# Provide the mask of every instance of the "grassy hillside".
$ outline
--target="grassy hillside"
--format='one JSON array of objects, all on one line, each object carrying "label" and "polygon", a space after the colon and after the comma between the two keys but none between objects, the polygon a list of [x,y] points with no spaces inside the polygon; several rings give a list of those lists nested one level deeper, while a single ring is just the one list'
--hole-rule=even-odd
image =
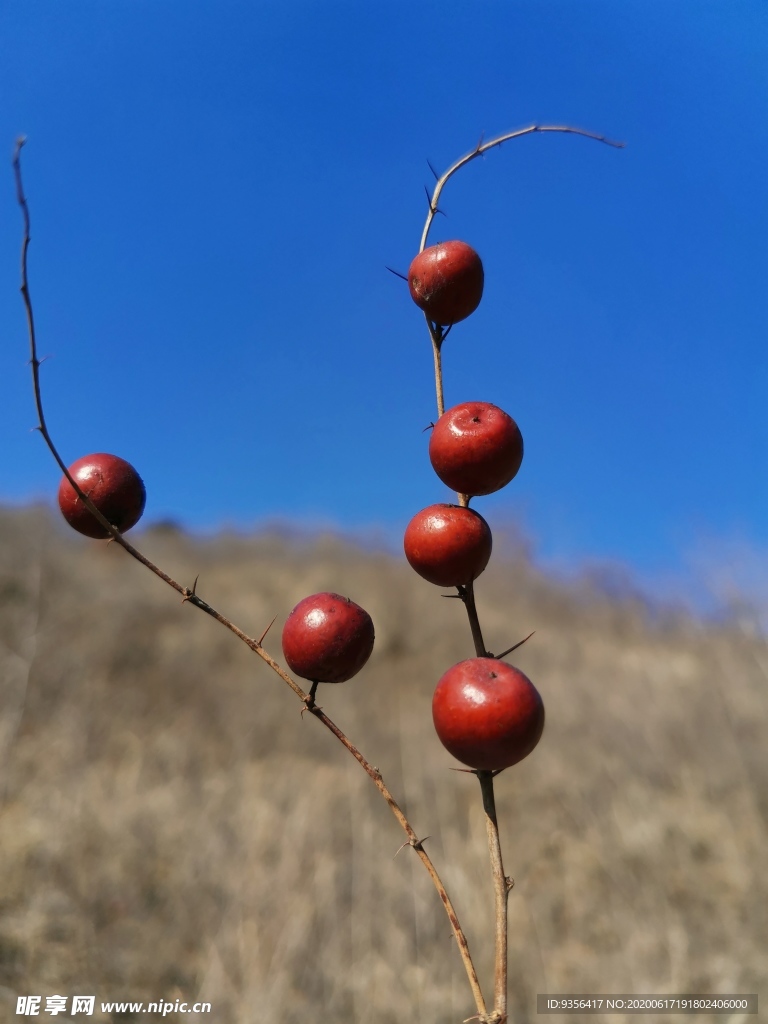
[{"label": "grassy hillside", "polygon": [[[283,683],[233,636],[187,604],[113,545],[66,536],[41,510],[0,512],[0,782],[0,1018],[15,1020],[16,994],[95,994],[98,1020],[100,1000],[207,999],[214,1024],[392,1024],[406,1021],[457,1022],[475,1013],[443,909],[421,865],[409,849],[393,857],[404,838],[374,787],[345,750],[310,717]],[[510,901],[510,982],[513,1021],[534,1021],[536,992],[766,992],[768,767],[766,760],[768,644],[736,626],[706,626],[681,614],[657,612],[632,597],[610,599],[587,585],[554,585],[512,553],[478,581],[478,603],[489,649],[502,650],[535,629],[537,634],[510,658],[536,682],[548,708],[545,735],[535,753],[496,781],[507,872],[516,878]],[[326,588],[346,594],[370,611],[378,632],[374,655],[361,675],[346,685],[321,687],[319,702],[381,771],[427,845],[456,905],[490,996],[492,899],[477,780],[457,771],[431,730],[430,701],[435,682],[449,665],[473,654],[463,608],[414,575],[404,562],[329,538],[304,543],[275,536],[223,536],[203,542],[160,527],[141,536],[138,545],[184,583],[200,574],[199,593],[254,636],[278,615],[265,646],[279,659],[282,622],[300,597]]]}]

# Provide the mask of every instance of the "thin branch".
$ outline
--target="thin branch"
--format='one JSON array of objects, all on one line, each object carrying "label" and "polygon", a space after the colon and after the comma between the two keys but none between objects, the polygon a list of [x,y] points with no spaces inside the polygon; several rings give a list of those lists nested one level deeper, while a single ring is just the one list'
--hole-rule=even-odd
[{"label": "thin branch", "polygon": [[474,589],[474,585],[471,581],[469,584],[458,587],[458,595],[464,603],[468,617],[473,640],[477,657],[490,657],[485,647],[475,602]]},{"label": "thin branch", "polygon": [[508,896],[513,883],[504,874],[495,803],[493,779],[494,772],[477,770],[477,775],[480,783],[484,808],[495,899],[495,956],[494,1009],[491,1019],[501,1024],[507,1021],[507,941]]},{"label": "thin branch", "polygon": [[209,615],[233,633],[266,663],[293,691],[308,710],[334,735],[365,770],[388,805],[407,837],[407,844],[413,848],[424,865],[443,903],[458,945],[479,1014],[482,1018],[486,1013],[485,1003],[466,939],[452,903],[436,870],[417,835],[384,782],[379,770],[370,764],[344,733],[313,701],[314,694],[305,692],[261,646],[261,641],[251,637],[197,595],[195,590],[183,586],[163,571],[137,549],[100,513],[69,472],[54,444],[45,421],[42,400],[33,311],[28,284],[27,257],[31,239],[29,210],[23,189],[20,156],[25,140],[22,136],[17,140],[13,158],[13,164],[18,202],[23,214],[24,232],[21,255],[21,290],[26,312],[30,347],[34,394],[39,423],[38,427],[49,450],[81,501],[123,549],[181,595],[183,600]]},{"label": "thin branch", "polygon": [[[485,1017],[480,1012],[480,1019],[486,1024],[505,1024],[507,1016],[507,904],[511,881],[504,876],[493,789],[493,772],[477,771],[482,791],[494,885],[496,908],[496,955],[494,1011]],[[438,177],[432,196],[427,192],[429,208],[421,238],[419,253],[425,249],[429,232],[437,212],[442,191],[451,177],[467,164],[490,150],[512,139],[535,133],[553,132],[575,134],[618,148],[623,148],[623,143],[615,142],[603,136],[568,126],[532,125],[483,142],[482,134],[474,149],[454,163],[442,176]],[[458,595],[465,605],[477,657],[491,657],[485,646],[476,606],[473,583],[457,587]],[[441,354],[441,349],[447,330],[433,323],[425,316],[433,348],[436,397],[439,417],[445,410]],[[469,495],[458,494],[459,505],[469,507]],[[522,641],[503,653],[507,654],[526,641]]]},{"label": "thin branch", "polygon": [[445,408],[444,404],[443,383],[441,359],[441,348],[445,335],[442,328],[433,324],[425,314],[425,318],[432,342],[433,351],[436,397],[438,413],[438,418],[443,415]]},{"label": "thin branch", "polygon": [[458,160],[438,179],[431,198],[428,195],[429,205],[429,211],[423,231],[419,251],[423,251],[426,245],[428,234],[436,213],[441,193],[446,183],[460,168],[493,148],[501,145],[505,142],[522,136],[536,133],[553,132],[573,134],[582,136],[616,148],[623,148],[624,143],[611,140],[604,136],[599,135],[580,129],[568,126],[533,125],[508,133],[484,143],[481,138],[474,150]]}]

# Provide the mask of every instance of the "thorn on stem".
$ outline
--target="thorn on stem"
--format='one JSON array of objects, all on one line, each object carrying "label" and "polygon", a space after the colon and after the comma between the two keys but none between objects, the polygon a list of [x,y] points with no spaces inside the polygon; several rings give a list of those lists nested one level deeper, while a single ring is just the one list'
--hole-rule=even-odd
[{"label": "thorn on stem", "polygon": [[257,645],[260,647],[267,634],[276,620],[277,614],[263,632],[259,639],[258,638]]},{"label": "thorn on stem", "polygon": [[524,644],[528,640],[534,635],[535,631],[532,631],[529,635],[497,656],[493,656],[497,659],[495,660],[500,660],[507,655]]},{"label": "thorn on stem", "polygon": [[422,839],[408,839],[400,846],[393,857],[393,861],[399,853],[407,846],[409,846],[417,850],[422,849],[422,844],[428,840],[431,836],[427,836]]},{"label": "thorn on stem", "polygon": [[408,281],[408,277],[396,270],[388,266],[384,266],[389,272],[405,281]]},{"label": "thorn on stem", "polygon": [[199,578],[199,573],[195,578],[192,589],[187,588],[183,591],[182,598],[182,604],[196,597],[196,589]]},{"label": "thorn on stem", "polygon": [[434,176],[437,182],[439,180],[439,176],[429,159],[427,159],[427,163]]},{"label": "thorn on stem", "polygon": [[318,680],[313,681],[309,692],[304,700],[304,706],[301,711],[301,716],[302,718],[305,711],[313,711],[317,707],[315,699],[317,688],[319,684]]}]

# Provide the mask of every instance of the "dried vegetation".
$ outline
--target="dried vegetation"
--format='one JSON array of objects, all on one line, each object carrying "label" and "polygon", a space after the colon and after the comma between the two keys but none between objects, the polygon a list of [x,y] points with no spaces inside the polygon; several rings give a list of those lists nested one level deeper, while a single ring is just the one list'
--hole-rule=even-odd
[{"label": "dried vegetation", "polygon": [[[234,637],[187,605],[115,546],[66,536],[41,509],[0,512],[0,748],[3,794],[0,816],[0,1018],[14,1019],[16,994],[89,994],[99,1000],[209,999],[215,1024],[381,1024],[460,1021],[475,1012],[443,910],[419,862],[407,849],[392,859],[403,837],[371,783],[340,745],[300,709],[291,692]],[[489,569],[478,583],[478,603],[490,650],[503,649],[535,628],[536,636],[512,657],[542,691],[548,712],[544,738],[533,756],[498,779],[497,796],[507,870],[516,880],[510,903],[511,1010],[515,1024],[536,1019],[536,992],[758,992],[766,986],[768,790],[766,758],[768,644],[734,625],[704,625],[681,613],[658,613],[632,596],[609,598],[585,583],[569,587],[546,580],[520,553]],[[377,649],[363,674],[346,685],[320,687],[320,702],[382,772],[428,846],[456,904],[483,980],[492,971],[491,892],[477,782],[458,772],[432,732],[429,703],[435,681],[448,665],[472,654],[463,608],[414,575],[403,561],[328,537],[302,542],[276,534],[194,540],[167,526],[147,531],[139,545],[183,582],[200,573],[199,593],[254,636],[277,614],[266,648],[278,656],[281,622],[301,596],[327,588],[345,593],[369,610],[377,627]]]}]

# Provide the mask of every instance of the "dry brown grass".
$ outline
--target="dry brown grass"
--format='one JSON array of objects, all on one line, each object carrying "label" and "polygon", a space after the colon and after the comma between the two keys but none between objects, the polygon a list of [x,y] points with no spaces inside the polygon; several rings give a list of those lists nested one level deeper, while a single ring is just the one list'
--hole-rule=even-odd
[{"label": "dry brown grass", "polygon": [[[16,1020],[15,994],[96,994],[97,1000],[210,999],[214,1024],[457,1022],[474,1012],[447,920],[421,866],[408,849],[393,859],[402,836],[374,787],[345,751],[300,709],[293,694],[235,638],[191,608],[115,547],[64,536],[44,513],[29,509],[0,515],[1,826],[0,1017]],[[497,789],[506,867],[516,880],[510,903],[511,1006],[516,1024],[534,1019],[536,992],[758,992],[766,984],[768,771],[765,760],[767,643],[732,626],[705,627],[681,614],[654,614],[637,599],[608,600],[585,585],[568,588],[547,581],[521,557],[489,569],[477,587],[489,649],[501,649],[535,628],[536,636],[513,657],[542,691],[548,715],[544,739],[534,755],[499,779]],[[492,968],[490,887],[477,780],[448,770],[455,764],[432,735],[431,688],[446,666],[472,653],[462,607],[413,575],[404,562],[328,539],[292,543],[276,535],[194,541],[173,530],[148,532],[140,546],[186,583],[200,571],[200,593],[254,635],[277,613],[267,646],[278,657],[281,623],[298,598],[324,588],[346,593],[370,610],[377,627],[377,650],[361,676],[345,686],[321,688],[320,702],[379,768],[422,835],[455,901],[486,984]]]}]

